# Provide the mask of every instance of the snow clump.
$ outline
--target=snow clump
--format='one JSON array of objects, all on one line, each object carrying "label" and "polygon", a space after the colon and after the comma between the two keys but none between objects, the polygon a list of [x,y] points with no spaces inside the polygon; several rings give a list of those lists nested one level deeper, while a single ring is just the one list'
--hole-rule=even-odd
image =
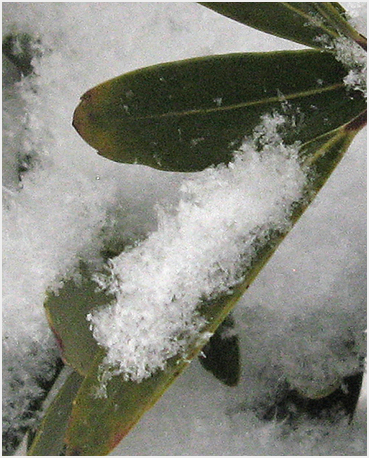
[{"label": "snow clump", "polygon": [[344,83],[348,88],[361,91],[367,97],[367,80],[366,76],[367,72],[367,59],[366,52],[357,44],[350,39],[345,37],[340,37],[333,41],[333,47],[335,54],[337,60],[345,65],[349,69],[349,73],[344,79]]},{"label": "snow clump", "polygon": [[[316,41],[324,44],[326,49],[334,53],[337,60],[343,64],[347,68],[349,72],[343,81],[347,88],[360,91],[367,97],[367,55],[366,50],[357,43],[351,38],[341,35],[337,38],[331,40],[327,35],[316,37]],[[340,4],[347,9],[345,13],[345,18],[357,31],[363,35],[367,34],[366,8],[366,4],[359,2],[345,2]]]},{"label": "snow clump", "polygon": [[[196,309],[201,300],[213,298],[225,293],[231,293],[232,288],[243,279],[245,268],[250,265],[254,255],[253,243],[258,239],[266,240],[271,229],[286,230],[289,225],[290,206],[301,197],[306,178],[297,159],[298,145],[285,146],[277,128],[286,121],[280,115],[264,116],[262,125],[255,130],[254,139],[245,141],[228,166],[222,165],[208,169],[183,183],[181,190],[181,199],[175,214],[159,210],[159,228],[138,246],[126,251],[111,261],[111,275],[99,279],[100,285],[116,296],[116,301],[103,310],[97,310],[87,317],[92,322],[95,339],[107,349],[106,365],[112,366],[127,379],[139,382],[164,366],[169,358],[185,350],[193,339],[198,339],[205,322]],[[262,151],[256,152],[256,144],[262,145]]]}]

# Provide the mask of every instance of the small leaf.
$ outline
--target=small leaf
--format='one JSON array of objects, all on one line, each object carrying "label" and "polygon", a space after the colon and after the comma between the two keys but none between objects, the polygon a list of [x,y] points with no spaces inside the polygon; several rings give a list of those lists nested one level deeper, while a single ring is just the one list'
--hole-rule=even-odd
[{"label": "small leaf", "polygon": [[86,269],[82,267],[80,272],[81,274],[81,279],[78,283],[73,279],[65,281],[63,287],[56,293],[49,293],[44,305],[45,307],[50,326],[54,333],[62,353],[63,358],[67,364],[71,366],[82,375],[86,374],[99,348],[92,335],[86,316],[91,310],[97,307],[107,305],[112,298],[101,291],[97,291],[97,284],[89,278],[89,275]]},{"label": "small leaf", "polygon": [[[206,342],[201,339],[191,345],[185,356],[178,355],[169,360],[165,369],[157,372],[140,383],[125,381],[122,375],[107,377],[101,370],[106,351],[100,350],[76,397],[66,437],[68,445],[67,454],[72,455],[107,455],[132,428],[146,411],[152,407],[170,385],[199,353]],[[331,173],[347,149],[358,130],[363,126],[364,119],[362,114],[355,120],[304,145],[302,158],[310,173],[310,179],[305,190],[305,198],[296,203],[290,222],[295,223],[312,200]],[[274,252],[287,233],[274,230],[270,231],[269,238],[261,240],[254,244],[255,252],[252,263],[246,267],[244,281],[235,287],[231,295],[225,295],[200,305],[199,310],[208,323],[204,332],[212,334],[221,324]],[[106,389],[105,397],[101,396],[101,387]],[[105,379],[105,386],[101,383]]]},{"label": "small leaf", "polygon": [[27,453],[28,456],[59,456],[63,450],[65,446],[64,438],[68,422],[72,408],[72,403],[83,379],[78,373],[72,372],[61,387],[57,395],[46,411],[44,417],[40,426]]},{"label": "small leaf", "polygon": [[324,48],[325,44],[317,38],[325,36],[334,39],[339,37],[339,33],[344,25],[352,30],[354,30],[347,22],[344,17],[345,10],[337,3],[321,2],[200,2],[200,4],[234,20],[267,33],[283,38],[314,48]]},{"label": "small leaf", "polygon": [[212,373],[218,379],[228,386],[234,386],[238,383],[240,375],[240,357],[239,340],[234,331],[234,320],[231,315],[228,315],[215,332],[203,349],[199,357],[200,362],[204,368]]},{"label": "small leaf", "polygon": [[75,111],[73,123],[80,135],[103,156],[118,162],[141,164],[164,170],[185,172],[198,171],[212,165],[230,161],[234,151],[239,146],[246,135],[252,135],[253,130],[260,122],[261,116],[274,110],[283,111],[288,103],[288,110],[295,115],[296,125],[284,140],[287,144],[297,140],[303,143],[332,130],[346,123],[366,108],[366,102],[357,92],[349,93],[342,82],[347,73],[341,64],[329,53],[306,51],[236,54],[206,57],[158,65],[134,71],[106,82],[88,91]]}]

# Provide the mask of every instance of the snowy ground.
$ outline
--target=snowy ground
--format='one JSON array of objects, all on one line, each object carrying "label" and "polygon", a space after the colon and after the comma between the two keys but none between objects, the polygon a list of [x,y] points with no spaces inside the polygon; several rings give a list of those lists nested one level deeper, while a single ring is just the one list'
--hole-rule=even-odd
[{"label": "snowy ground", "polygon": [[[243,51],[262,51],[299,48],[292,43],[266,35],[226,19],[194,3],[24,3],[3,3],[3,33],[26,32],[40,39],[44,57],[34,62],[36,76],[17,84],[15,70],[7,61],[4,66],[8,73],[4,95],[3,225],[4,229],[3,352],[4,402],[7,421],[15,425],[19,414],[37,390],[34,376],[54,354],[43,310],[44,293],[77,264],[79,258],[99,264],[99,252],[111,239],[134,240],[156,228],[155,203],[169,204],[176,201],[183,175],[163,173],[139,166],[119,165],[98,156],[80,138],[71,126],[71,117],[81,95],[88,89],[105,80],[133,69],[157,63],[204,55]],[[225,387],[195,362],[112,454],[121,455],[366,455],[366,400],[364,391],[353,424],[343,420],[335,426],[302,418],[293,431],[280,422],[260,422],[252,409],[275,391],[280,378],[303,380],[313,372],[319,377],[328,365],[336,374],[347,375],[356,362],[343,349],[345,342],[353,340],[365,354],[365,249],[366,221],[365,172],[366,131],[362,131],[323,190],[238,305],[235,315],[242,348],[243,368],[242,380],[237,388]],[[366,18],[365,3],[348,4],[361,21]]]}]

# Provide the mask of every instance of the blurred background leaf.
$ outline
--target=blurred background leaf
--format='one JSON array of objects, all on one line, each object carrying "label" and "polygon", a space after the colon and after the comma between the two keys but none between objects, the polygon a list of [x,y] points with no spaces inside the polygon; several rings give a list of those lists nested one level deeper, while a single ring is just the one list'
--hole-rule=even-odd
[{"label": "blurred background leaf", "polygon": [[230,313],[221,324],[210,339],[208,343],[204,346],[199,356],[200,363],[205,369],[209,371],[218,379],[226,385],[231,386],[236,386],[240,378],[241,364],[240,357],[239,340],[234,328],[235,326],[234,319]]}]

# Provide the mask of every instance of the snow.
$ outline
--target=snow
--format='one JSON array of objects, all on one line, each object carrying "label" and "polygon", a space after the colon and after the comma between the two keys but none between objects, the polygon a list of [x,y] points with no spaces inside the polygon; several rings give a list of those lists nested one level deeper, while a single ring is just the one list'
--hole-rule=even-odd
[{"label": "snow", "polygon": [[126,437],[111,455],[120,456],[273,456],[366,456],[366,403],[364,399],[352,424],[347,426],[347,421],[343,420],[333,425],[328,422],[314,421],[303,417],[293,430],[281,422],[262,422],[244,401],[246,383],[237,388],[230,388],[221,384],[201,368],[200,364],[196,361],[189,368],[164,395],[154,408],[147,412],[135,429]]},{"label": "snow", "polygon": [[[367,61],[366,56],[362,49],[355,47],[352,48],[354,51],[348,49],[349,47],[343,43],[341,38],[336,44],[336,48],[338,52],[337,59],[347,65],[352,67],[344,81],[348,87],[363,92],[366,98],[367,85],[366,83],[367,73]],[[349,20],[352,26],[356,28],[362,35],[367,36],[367,13],[366,11],[360,2],[350,2],[341,4],[347,9]]]},{"label": "snow", "polygon": [[339,3],[346,9],[346,14],[351,25],[360,33],[365,36],[367,36],[367,15],[366,4],[363,2],[343,2]]},{"label": "snow", "polygon": [[[118,367],[125,377],[138,382],[165,366],[166,361],[177,354],[185,352],[188,346],[199,334],[205,323],[196,310],[201,300],[210,299],[229,292],[243,277],[243,271],[252,263],[254,252],[253,241],[267,239],[268,232],[273,229],[283,232],[288,226],[289,212],[292,204],[300,199],[306,179],[298,160],[298,145],[286,147],[276,129],[286,121],[280,115],[265,117],[257,129],[253,140],[246,140],[231,165],[210,168],[191,179],[184,181],[180,190],[181,199],[174,217],[163,211],[159,212],[159,228],[137,247],[123,253],[112,261],[112,278],[101,279],[100,283],[116,296],[116,302],[103,311],[99,310],[90,317],[93,325],[95,339],[108,350],[105,365]],[[256,152],[257,142],[263,142],[263,150]]]},{"label": "snow", "polygon": [[[185,194],[184,185],[196,186],[197,175],[169,174],[138,166],[118,165],[98,156],[79,137],[71,126],[71,117],[81,95],[96,84],[131,70],[157,63],[202,55],[244,51],[266,51],[276,49],[298,49],[298,45],[266,35],[238,24],[193,3],[114,3],[20,2],[3,4],[3,34],[20,31],[39,39],[43,56],[33,59],[35,73],[18,83],[17,69],[5,61],[3,165],[3,380],[4,428],[25,426],[32,420],[22,417],[30,402],[40,394],[39,375],[50,379],[56,353],[43,311],[45,290],[58,288],[62,279],[74,275],[81,259],[89,263],[91,270],[100,270],[103,263],[101,251],[117,251],[121,246],[136,243],[169,223],[179,224],[172,214],[157,216],[156,206],[176,208],[179,198]],[[365,132],[362,132],[320,195],[262,272],[237,307],[235,315],[242,347],[243,376],[237,388],[224,387],[195,362],[114,453],[121,455],[201,454],[284,455],[365,455],[365,401],[361,402],[354,422],[349,426],[343,421],[334,427],[302,418],[295,431],[277,422],[262,423],[253,412],[260,401],[275,394],[280,378],[299,386],[314,369],[317,384],[352,372],[358,365],[357,355],[365,354],[365,199]],[[351,3],[353,20],[363,23],[366,16],[366,3]],[[349,340],[355,342],[357,353],[349,352],[343,343]],[[221,174],[233,173],[224,169]]]},{"label": "snow", "polygon": [[351,40],[345,37],[339,37],[333,41],[332,45],[326,47],[329,49],[333,49],[337,60],[345,65],[349,71],[348,75],[343,79],[347,87],[352,89],[361,91],[366,96],[367,85],[366,81],[367,71],[367,65],[366,52],[357,44],[353,44]]},{"label": "snow", "polygon": [[[358,44],[353,42],[351,38],[341,35],[338,38],[332,39],[324,35],[315,38],[324,44],[326,49],[334,53],[337,60],[343,64],[347,69],[348,73],[344,80],[345,85],[350,89],[361,91],[367,98],[367,55],[365,50]],[[363,35],[367,37],[367,15],[364,6],[359,2],[345,2],[341,3],[347,10],[347,19],[352,26]]]}]

